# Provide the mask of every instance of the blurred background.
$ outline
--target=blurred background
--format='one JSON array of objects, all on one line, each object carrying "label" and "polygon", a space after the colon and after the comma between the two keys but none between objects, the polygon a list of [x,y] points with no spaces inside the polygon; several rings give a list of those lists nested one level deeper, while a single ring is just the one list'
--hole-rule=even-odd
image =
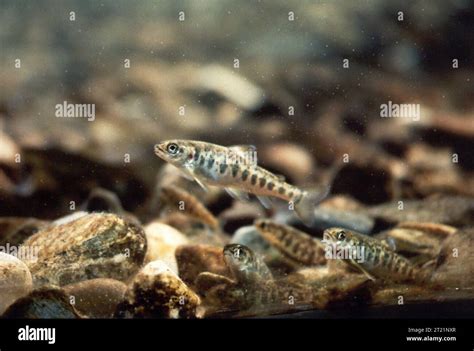
[{"label": "blurred background", "polygon": [[[376,205],[400,198],[417,199],[440,193],[473,196],[474,83],[474,3],[466,0],[412,1],[373,0],[345,1],[246,1],[214,0],[198,1],[160,0],[135,2],[125,1],[1,1],[0,9],[0,216],[30,216],[51,219],[69,212],[70,201],[82,203],[93,188],[103,187],[117,194],[126,210],[137,213],[150,201],[162,161],[153,154],[153,145],[162,139],[187,138],[223,144],[252,144],[258,147],[260,164],[299,185],[316,183],[346,157],[351,161],[340,168],[333,179],[333,194],[342,194],[364,205]],[[389,102],[420,104],[421,119],[380,118],[380,106]],[[95,118],[57,118],[55,105],[65,103],[95,105]]]}]

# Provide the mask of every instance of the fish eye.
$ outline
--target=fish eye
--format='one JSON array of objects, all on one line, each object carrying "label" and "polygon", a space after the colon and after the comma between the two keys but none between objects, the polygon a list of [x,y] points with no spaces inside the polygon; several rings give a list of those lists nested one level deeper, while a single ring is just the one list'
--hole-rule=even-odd
[{"label": "fish eye", "polygon": [[238,246],[234,248],[233,254],[234,258],[240,261],[242,261],[245,257],[245,250],[240,246]]},{"label": "fish eye", "polygon": [[346,238],[346,234],[344,230],[343,232],[342,230],[340,231],[336,234],[337,238],[337,240],[340,240],[341,241],[345,239]]},{"label": "fish eye", "polygon": [[234,258],[239,259],[241,258],[241,252],[240,248],[237,248],[235,249],[233,254]]},{"label": "fish eye", "polygon": [[176,154],[178,152],[179,148],[177,144],[175,143],[171,143],[167,145],[167,152],[169,152],[171,154]]}]

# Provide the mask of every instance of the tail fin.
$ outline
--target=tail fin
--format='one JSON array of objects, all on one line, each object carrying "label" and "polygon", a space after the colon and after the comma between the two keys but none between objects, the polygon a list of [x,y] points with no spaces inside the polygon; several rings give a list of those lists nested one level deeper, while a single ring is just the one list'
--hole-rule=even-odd
[{"label": "tail fin", "polygon": [[314,214],[315,208],[319,203],[327,197],[330,192],[331,187],[328,184],[321,189],[305,192],[305,193],[299,203],[295,206],[295,210],[299,217],[303,222],[306,226],[311,226],[314,220],[315,216]]}]

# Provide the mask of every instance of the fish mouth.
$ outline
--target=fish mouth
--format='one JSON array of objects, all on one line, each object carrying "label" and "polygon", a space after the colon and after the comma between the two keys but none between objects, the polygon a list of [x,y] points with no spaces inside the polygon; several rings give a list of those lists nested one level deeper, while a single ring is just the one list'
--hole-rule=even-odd
[{"label": "fish mouth", "polygon": [[166,152],[165,149],[165,144],[163,143],[159,143],[154,146],[154,152],[157,156],[162,157],[164,156]]},{"label": "fish mouth", "polygon": [[231,251],[227,251],[227,250],[223,252],[224,260],[229,263],[238,263],[238,259],[237,261],[236,259],[233,252]]},{"label": "fish mouth", "polygon": [[229,268],[231,267],[235,267],[237,262],[235,261],[232,253],[228,252],[224,252],[223,255],[224,261]]},{"label": "fish mouth", "polygon": [[225,251],[223,252],[224,258],[230,259],[233,259],[233,253],[229,251]]}]

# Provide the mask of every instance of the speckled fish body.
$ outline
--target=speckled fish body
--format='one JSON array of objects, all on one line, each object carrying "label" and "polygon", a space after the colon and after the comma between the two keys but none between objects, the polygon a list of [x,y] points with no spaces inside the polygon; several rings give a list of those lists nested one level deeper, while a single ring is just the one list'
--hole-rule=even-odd
[{"label": "speckled fish body", "polygon": [[258,289],[256,289],[249,294],[249,299],[253,306],[258,306],[266,308],[273,305],[280,306],[289,306],[296,305],[313,304],[317,298],[317,294],[315,290],[308,286],[303,284],[298,285],[292,284],[285,284],[284,282],[276,281],[268,281]]},{"label": "speckled fish body", "polygon": [[223,253],[225,262],[238,282],[244,284],[262,284],[265,282],[273,280],[273,277],[269,269],[260,256],[245,246],[240,244],[229,244],[224,247]]},{"label": "speckled fish body", "polygon": [[427,278],[420,268],[413,265],[409,260],[393,251],[385,244],[378,240],[359,233],[340,228],[329,228],[324,233],[324,243],[335,245],[336,247],[350,251],[356,249],[364,253],[360,260],[350,259],[344,259],[344,262],[368,275],[372,279],[377,279],[393,281],[422,281]]},{"label": "speckled fish body", "polygon": [[257,165],[255,148],[251,146],[236,146],[226,147],[201,141],[179,140],[171,140],[155,145],[155,153],[161,158],[177,167],[190,178],[198,182],[202,186],[211,185],[223,187],[237,197],[242,197],[246,193],[251,193],[260,197],[276,197],[292,203],[296,211],[303,220],[310,220],[314,206],[328,193],[309,194],[305,191],[284,181],[283,177],[278,176]]},{"label": "speckled fish body", "polygon": [[307,266],[320,265],[326,262],[324,250],[324,246],[318,239],[314,238],[307,234],[290,226],[281,224],[265,219],[260,219],[255,221],[255,226],[261,235],[271,244],[279,250],[286,256],[303,265]]},{"label": "speckled fish body", "polygon": [[313,295],[312,289],[306,285],[282,284],[274,279],[269,269],[260,256],[244,245],[236,244],[229,244],[224,247],[223,253],[226,264],[233,274],[238,284],[225,290],[235,300],[234,304],[242,307],[246,306],[261,307],[272,304],[287,304],[290,302],[308,302],[312,301]]}]

